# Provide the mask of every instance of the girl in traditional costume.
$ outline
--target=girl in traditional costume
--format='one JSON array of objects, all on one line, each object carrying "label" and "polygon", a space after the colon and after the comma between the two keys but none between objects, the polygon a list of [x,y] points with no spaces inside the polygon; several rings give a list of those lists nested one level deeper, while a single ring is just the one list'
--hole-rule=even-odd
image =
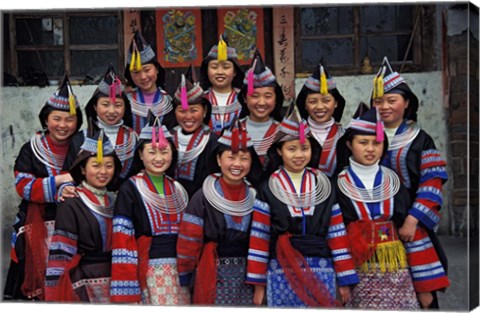
[{"label": "girl in traditional costume", "polygon": [[30,141],[24,144],[19,153],[14,166],[16,190],[22,199],[15,222],[11,245],[11,261],[4,290],[4,300],[19,299],[44,299],[45,274],[49,243],[53,232],[57,206],[56,197],[57,188],[64,183],[72,181],[71,175],[62,168],[72,136],[82,126],[82,113],[67,76],[65,76],[57,91],[47,100],[39,115],[40,122],[44,129],[33,136]]},{"label": "girl in traditional costume", "polygon": [[[107,69],[103,78],[86,105],[85,110],[87,118],[94,123],[91,127],[98,129],[103,129],[105,134],[114,147],[117,156],[122,163],[122,167],[119,184],[131,176],[133,168],[133,158],[137,141],[137,135],[131,127],[132,120],[131,107],[120,80],[111,64]],[[64,165],[64,169],[69,169],[73,163],[86,137],[87,128],[74,135]],[[74,193],[73,187],[62,186],[61,196]]]},{"label": "girl in traditional costume", "polygon": [[158,117],[144,127],[139,137],[139,143],[136,153],[136,157],[143,167],[141,171],[122,184],[118,192],[114,213],[113,226],[112,279],[110,293],[112,302],[121,303],[136,303],[160,305],[179,305],[190,304],[190,298],[189,289],[180,285],[177,269],[177,259],[176,246],[180,222],[185,208],[188,202],[188,196],[186,190],[176,181],[172,177],[175,168],[176,150],[169,133],[165,127],[160,125]]},{"label": "girl in traditional costume", "polygon": [[335,299],[337,284],[341,297],[341,302],[345,303],[349,298],[350,287],[359,282],[350,253],[349,245],[340,208],[336,202],[336,197],[328,176],[316,168],[317,160],[311,160],[317,151],[316,142],[312,137],[308,124],[300,116],[295,106],[293,112],[283,120],[279,127],[274,145],[268,151],[269,161],[278,166],[261,189],[262,199],[269,204],[271,213],[271,227],[270,256],[267,275],[267,303],[269,307],[332,307],[340,305]]},{"label": "girl in traditional costume", "polygon": [[336,174],[337,166],[336,146],[339,138],[343,135],[344,131],[340,123],[345,105],[345,100],[339,91],[333,78],[320,63],[315,71],[305,82],[296,99],[296,104],[302,118],[306,119],[309,125],[312,135],[321,147],[318,168],[328,176],[332,177]]},{"label": "girl in traditional costume", "polygon": [[[49,254],[46,275],[45,300],[59,302],[76,302],[109,303],[109,293],[111,269],[112,227],[113,206],[115,201],[115,193],[107,190],[116,190],[119,176],[121,169],[121,164],[115,153],[114,149],[102,129],[95,134],[88,134],[70,170],[72,176],[77,186],[78,197],[72,197],[59,204],[55,224],[55,229],[49,249]],[[90,127],[89,132],[93,131]]]},{"label": "girl in traditional costume", "polygon": [[241,116],[243,124],[252,138],[255,150],[259,157],[262,164],[266,164],[266,157],[267,151],[273,142],[279,122],[282,120],[281,113],[284,97],[282,90],[271,70],[265,66],[258,49],[254,55],[251,65],[244,80],[241,95],[242,109]]},{"label": "girl in traditional costume", "polygon": [[382,163],[396,172],[402,183],[409,191],[411,202],[408,207],[408,214],[403,225],[399,230],[399,236],[405,243],[408,255],[417,256],[411,263],[416,268],[412,272],[415,289],[418,293],[422,307],[438,308],[436,291],[443,290],[450,285],[446,274],[447,266],[447,259],[442,247],[435,233],[438,228],[441,216],[439,212],[443,203],[442,186],[447,180],[446,162],[437,149],[432,139],[417,123],[418,99],[406,83],[405,79],[392,69],[386,56],[374,82],[374,91],[372,95],[372,105],[378,108],[380,117],[385,125],[385,131],[389,141],[388,153]]},{"label": "girl in traditional costume", "polygon": [[212,133],[208,126],[208,122],[210,117],[210,104],[207,99],[203,95],[203,90],[196,78],[194,67],[191,65],[185,74],[182,74],[181,82],[175,93],[174,110],[178,125],[171,130],[175,146],[178,152],[178,160],[176,166],[175,179],[181,183],[186,189],[190,197],[201,187],[204,180],[211,171],[209,166],[218,137]]},{"label": "girl in traditional costume", "polygon": [[334,184],[337,190],[337,195],[351,243],[352,254],[358,267],[359,283],[352,291],[351,299],[346,307],[373,310],[417,310],[419,306],[409,270],[414,271],[414,266],[410,265],[408,253],[398,235],[398,230],[404,222],[409,202],[409,196],[395,172],[386,167],[378,165],[388,148],[388,141],[384,139],[383,123],[377,118],[378,114],[375,108],[368,110],[362,102],[347,128],[344,136],[338,142],[345,145],[342,151],[339,145],[339,155],[348,159],[349,164],[338,176]]},{"label": "girl in traditional costume", "polygon": [[229,128],[238,117],[242,107],[238,97],[243,84],[244,74],[238,63],[236,49],[228,45],[221,35],[218,44],[213,46],[207,55],[203,60],[200,68],[201,84],[202,89],[205,90],[205,96],[211,104],[212,111],[209,125],[215,135],[221,135],[223,129]]},{"label": "girl in traditional costume", "polygon": [[264,299],[270,223],[268,205],[258,200],[256,191],[246,179],[247,175],[258,175],[257,171],[251,171],[252,167],[260,168],[259,160],[254,151],[252,140],[243,127],[237,123],[233,125],[231,130],[225,130],[219,141],[220,145],[212,157],[218,164],[219,171],[206,178],[201,189],[197,191],[190,201],[182,220],[177,247],[180,281],[183,286],[193,286],[193,304],[238,306],[261,305]]},{"label": "girl in traditional costume", "polygon": [[140,32],[136,31],[129,48],[126,59],[125,76],[128,86],[132,88],[131,92],[127,93],[131,106],[133,121],[133,129],[139,134],[147,122],[149,111],[152,111],[155,116],[159,118],[160,122],[170,130],[176,125],[171,98],[164,89],[165,71],[156,59],[156,55],[152,48],[143,37]]}]

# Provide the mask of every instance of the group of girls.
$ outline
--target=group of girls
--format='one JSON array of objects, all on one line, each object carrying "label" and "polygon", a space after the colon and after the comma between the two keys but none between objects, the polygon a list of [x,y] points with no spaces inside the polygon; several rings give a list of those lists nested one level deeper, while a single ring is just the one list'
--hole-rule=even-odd
[{"label": "group of girls", "polygon": [[286,307],[340,307],[394,310],[438,307],[436,292],[448,287],[445,256],[436,236],[442,202],[442,186],[447,179],[445,163],[430,137],[416,123],[417,97],[385,58],[375,79],[370,106],[361,103],[347,128],[340,124],[346,101],[337,88],[334,80],[320,63],[307,80],[294,102],[283,112],[283,94],[274,74],[265,65],[258,50],[245,74],[237,62],[236,51],[221,38],[202,62],[198,80],[193,65],[184,73],[173,97],[164,92],[163,70],[149,45],[137,31],[130,46],[125,73],[128,92],[111,66],[84,108],[89,125],[81,131],[82,113],[67,76],[42,109],[39,116],[43,129],[21,148],[15,164],[15,186],[22,199],[14,226],[10,266],[4,292],[4,300],[32,300],[60,302],[131,303],[162,305],[218,305]]}]

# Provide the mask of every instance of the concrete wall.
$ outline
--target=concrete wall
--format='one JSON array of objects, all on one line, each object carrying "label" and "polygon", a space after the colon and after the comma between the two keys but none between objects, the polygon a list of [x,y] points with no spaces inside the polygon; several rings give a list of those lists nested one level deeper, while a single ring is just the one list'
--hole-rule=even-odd
[{"label": "concrete wall", "polygon": [[[14,188],[13,165],[18,152],[22,145],[30,139],[33,133],[41,127],[38,118],[38,113],[45,102],[56,89],[56,87],[5,87],[0,89],[1,106],[0,111],[0,126],[2,143],[0,173],[0,196],[2,216],[2,231],[4,235],[9,234],[17,209],[19,198]],[[420,102],[418,122],[434,139],[438,149],[447,157],[447,126],[444,120],[445,116],[442,101],[441,72],[429,72],[431,73],[407,74],[403,75],[419,98]],[[369,102],[373,75],[365,75],[353,77],[336,77],[337,86],[347,101],[343,117],[342,124],[346,126],[349,122],[360,101]],[[74,92],[82,105],[86,104],[96,86],[73,86]],[[444,210],[444,215],[441,230],[448,233],[448,206]],[[305,80],[296,80],[296,91],[300,90]],[[445,193],[447,199],[444,203],[448,204],[448,186]]]}]

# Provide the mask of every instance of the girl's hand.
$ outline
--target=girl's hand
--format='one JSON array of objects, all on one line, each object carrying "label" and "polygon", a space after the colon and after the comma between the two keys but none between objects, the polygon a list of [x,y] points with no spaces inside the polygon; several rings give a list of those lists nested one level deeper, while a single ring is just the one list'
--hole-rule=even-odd
[{"label": "girl's hand", "polygon": [[416,227],[418,223],[418,220],[414,217],[410,215],[408,215],[405,220],[403,225],[402,226],[398,231],[400,239],[405,242],[409,242],[413,241],[416,230]]},{"label": "girl's hand", "polygon": [[342,305],[343,304],[347,303],[350,299],[351,294],[350,293],[350,287],[348,286],[339,286],[339,291],[341,298]]},{"label": "girl's hand", "polygon": [[74,186],[65,186],[62,191],[61,195],[60,195],[58,200],[61,202],[63,202],[66,198],[70,198],[77,197],[79,196],[76,190],[76,187]]},{"label": "girl's hand", "polygon": [[420,292],[416,294],[422,308],[428,308],[433,301],[433,296],[431,292]]},{"label": "girl's hand", "polygon": [[254,288],[253,304],[257,306],[259,306],[263,305],[264,298],[265,294],[265,286],[255,285]]}]

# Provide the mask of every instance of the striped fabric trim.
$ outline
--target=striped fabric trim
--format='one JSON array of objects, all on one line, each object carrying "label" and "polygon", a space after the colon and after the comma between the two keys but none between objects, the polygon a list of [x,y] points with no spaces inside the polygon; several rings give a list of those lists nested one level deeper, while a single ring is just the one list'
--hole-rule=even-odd
[{"label": "striped fabric trim", "polygon": [[[316,92],[320,92],[320,81],[311,76],[306,80],[304,85],[309,89]],[[327,78],[327,80],[328,90],[332,90],[336,88],[336,84],[333,78]]]},{"label": "striped fabric trim", "polygon": [[189,213],[184,213],[182,220],[182,222],[186,222],[194,224],[203,228],[204,222],[205,221],[201,218],[197,216],[193,215]]},{"label": "striped fabric trim", "polygon": [[358,119],[352,119],[349,124],[347,128],[348,129],[353,129],[355,130],[373,134],[376,134],[376,123],[374,123]]},{"label": "striped fabric trim", "polygon": [[127,218],[120,216],[114,216],[113,220],[112,221],[113,229],[113,233],[120,233],[124,234],[128,236],[134,236],[134,226],[132,222],[129,218]]},{"label": "striped fabric trim", "polygon": [[113,249],[112,252],[112,263],[117,264],[128,264],[137,265],[138,263],[138,254],[136,250],[118,249]]},{"label": "striped fabric trim", "polygon": [[433,247],[433,245],[429,237],[426,237],[419,240],[411,242],[405,242],[404,244],[407,254],[410,253],[418,252],[423,251],[429,248]]},{"label": "striped fabric trim", "polygon": [[178,236],[179,240],[180,238],[182,239],[193,242],[202,243],[204,242],[200,239],[192,237],[187,236],[183,234],[179,233]]},{"label": "striped fabric trim", "polygon": [[420,266],[414,266],[410,268],[413,280],[416,281],[429,280],[431,279],[440,277],[445,276],[445,272],[443,267],[440,262],[436,262],[432,263]]},{"label": "striped fabric trim", "polygon": [[437,215],[433,210],[426,206],[418,202],[414,202],[413,207],[409,210],[409,214],[410,214],[422,222],[427,227],[431,229],[435,227],[440,221],[440,216]]},{"label": "striped fabric trim", "polygon": [[112,296],[129,295],[136,295],[140,294],[140,289],[139,282],[136,280],[130,281],[132,280],[122,280],[120,281],[111,281],[111,286],[110,293]]},{"label": "striped fabric trim", "polygon": [[404,78],[400,76],[398,72],[392,72],[391,74],[386,76],[384,79],[384,91],[386,92],[391,90],[397,86],[405,82]]}]

